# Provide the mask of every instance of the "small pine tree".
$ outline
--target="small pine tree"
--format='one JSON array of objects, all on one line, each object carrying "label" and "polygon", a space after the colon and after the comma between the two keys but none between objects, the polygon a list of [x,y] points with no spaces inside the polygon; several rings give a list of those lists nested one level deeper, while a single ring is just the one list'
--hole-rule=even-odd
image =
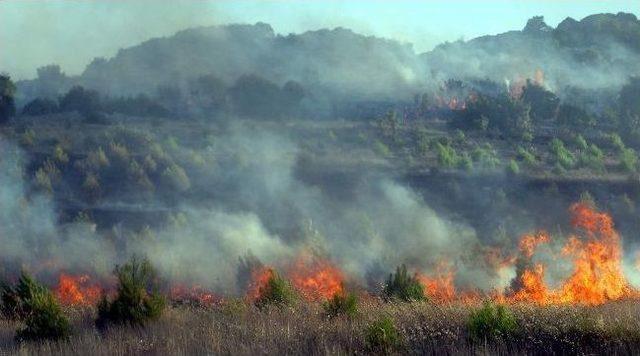
[{"label": "small pine tree", "polygon": [[368,350],[375,353],[388,353],[399,347],[401,343],[401,337],[391,318],[385,317],[374,322],[367,328],[365,336],[365,342]]},{"label": "small pine tree", "polygon": [[293,304],[297,297],[296,293],[289,281],[281,277],[274,271],[264,286],[260,290],[258,299],[255,301],[255,305],[260,308],[270,305],[283,306],[287,306]]},{"label": "small pine tree", "polygon": [[357,302],[357,298],[355,294],[349,293],[336,293],[332,298],[324,303],[323,306],[326,313],[329,317],[335,317],[340,315],[344,315],[350,318],[355,317],[358,312]]},{"label": "small pine tree", "polygon": [[147,259],[141,260],[134,256],[129,262],[121,266],[116,266],[114,273],[118,279],[118,287],[117,294],[114,300],[109,301],[104,295],[98,305],[98,318],[95,323],[100,327],[103,327],[109,324],[124,324],[143,325],[147,322],[159,318],[163,311],[165,306],[165,301],[164,297],[154,291],[155,271]]},{"label": "small pine tree", "polygon": [[396,268],[396,273],[390,275],[384,288],[383,293],[388,299],[397,299],[403,301],[409,301],[407,302],[425,300],[424,288],[415,275],[414,276],[410,275],[407,271],[406,265],[404,264]]},{"label": "small pine tree", "polygon": [[477,340],[496,338],[503,337],[508,337],[514,334],[518,327],[517,323],[512,313],[503,305],[496,305],[490,302],[486,302],[483,307],[471,313],[467,324],[470,335],[472,339]]}]

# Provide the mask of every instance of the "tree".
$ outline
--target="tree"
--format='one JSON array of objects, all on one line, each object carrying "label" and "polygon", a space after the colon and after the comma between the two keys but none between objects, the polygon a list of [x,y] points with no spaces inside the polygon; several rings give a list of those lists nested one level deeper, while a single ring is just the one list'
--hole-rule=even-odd
[{"label": "tree", "polygon": [[534,123],[539,123],[544,120],[555,120],[558,110],[560,99],[553,93],[547,90],[543,87],[527,79],[527,83],[523,90],[521,100],[531,106],[530,116]]},{"label": "tree", "polygon": [[15,103],[15,96],[16,88],[9,75],[5,74],[0,74],[0,124],[6,123],[10,118],[14,116],[16,112]]},{"label": "tree", "polygon": [[22,110],[22,115],[36,116],[52,114],[58,112],[58,104],[54,100],[47,98],[36,98],[24,106]]},{"label": "tree", "polygon": [[195,109],[200,111],[204,114],[210,115],[221,112],[227,109],[227,85],[219,78],[211,74],[201,76],[189,83],[189,93],[196,107]]},{"label": "tree", "polygon": [[640,77],[632,77],[627,84],[623,86],[620,92],[618,102],[620,113],[620,129],[625,132],[632,133],[640,130]]},{"label": "tree", "polygon": [[579,107],[569,104],[562,104],[559,108],[557,122],[559,126],[571,132],[583,132],[587,129],[595,126],[595,118],[583,109]]},{"label": "tree", "polygon": [[86,89],[81,86],[73,86],[60,100],[59,104],[61,112],[76,111],[84,115],[91,114],[101,110],[102,108],[100,96],[98,91]]},{"label": "tree", "polygon": [[255,75],[242,75],[230,90],[230,95],[234,110],[238,115],[257,118],[263,117],[270,118],[277,118],[282,116],[282,91],[276,84],[262,77]]}]

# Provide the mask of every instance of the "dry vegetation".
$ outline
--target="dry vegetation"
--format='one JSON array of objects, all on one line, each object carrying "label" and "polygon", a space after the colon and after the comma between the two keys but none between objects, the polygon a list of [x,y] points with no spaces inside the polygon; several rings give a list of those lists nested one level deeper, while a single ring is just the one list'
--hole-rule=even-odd
[{"label": "dry vegetation", "polygon": [[182,306],[171,307],[159,320],[143,328],[139,327],[117,326],[100,333],[93,325],[95,311],[90,309],[66,310],[71,317],[74,332],[69,341],[15,344],[14,333],[19,324],[4,320],[0,324],[0,345],[4,351],[26,354],[193,354],[344,354],[378,352],[368,347],[366,332],[370,325],[382,318],[390,318],[399,332],[399,344],[385,351],[392,353],[436,354],[528,354],[532,353],[589,354],[597,353],[614,354],[633,354],[640,351],[640,304],[634,301],[615,302],[595,307],[567,306],[553,306],[543,307],[527,305],[510,306],[518,325],[518,330],[511,336],[494,339],[473,341],[468,332],[467,324],[470,313],[480,306],[452,305],[436,305],[428,303],[386,303],[372,297],[362,300],[359,313],[355,318],[340,317],[328,318],[319,304],[302,304],[289,308],[269,308],[261,310],[238,301],[227,302],[210,308]]}]

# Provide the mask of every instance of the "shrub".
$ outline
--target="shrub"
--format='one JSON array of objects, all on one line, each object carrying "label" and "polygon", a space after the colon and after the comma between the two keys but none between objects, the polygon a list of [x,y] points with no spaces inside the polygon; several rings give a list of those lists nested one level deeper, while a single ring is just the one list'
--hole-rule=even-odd
[{"label": "shrub", "polygon": [[1,312],[7,318],[14,320],[21,320],[25,322],[25,327],[19,330],[16,335],[16,339],[23,340],[54,339],[66,338],[70,332],[69,322],[64,315],[57,301],[51,292],[45,287],[39,284],[29,275],[23,272],[15,286],[3,285],[0,297],[2,304]]},{"label": "shrub", "polygon": [[509,164],[506,169],[507,170],[507,174],[512,175],[517,175],[520,173],[520,169],[518,164],[514,159],[510,160]]},{"label": "shrub", "polygon": [[620,153],[618,158],[620,163],[620,168],[625,172],[631,173],[636,172],[638,164],[638,157],[634,149],[628,148],[624,148]]},{"label": "shrub", "polygon": [[574,139],[574,143],[576,147],[580,150],[587,150],[588,146],[587,142],[581,134],[578,134]]},{"label": "shrub", "polygon": [[291,285],[290,282],[283,278],[277,273],[274,270],[266,283],[259,291],[259,297],[255,300],[255,305],[260,308],[270,305],[283,306],[287,306],[293,304],[297,298],[296,292]]},{"label": "shrub", "polygon": [[415,275],[410,275],[407,271],[406,265],[404,265],[397,267],[395,274],[390,274],[382,293],[389,299],[396,299],[404,301],[419,301],[425,299],[424,288]]},{"label": "shrub", "polygon": [[183,192],[189,190],[191,186],[191,182],[189,178],[184,169],[180,166],[174,163],[172,163],[166,167],[162,174],[162,178],[165,184],[167,184],[170,188],[179,192]]},{"label": "shrub", "polygon": [[535,155],[525,148],[521,146],[520,145],[517,149],[517,158],[521,161],[527,166],[531,167],[536,165],[537,161]]},{"label": "shrub", "polygon": [[490,144],[487,143],[481,147],[477,147],[473,150],[471,155],[474,162],[478,163],[479,167],[486,169],[493,169],[500,165],[500,159],[497,154],[497,153]]},{"label": "shrub", "polygon": [[392,320],[387,317],[385,317],[374,322],[367,327],[365,337],[365,343],[367,348],[371,351],[377,353],[386,353],[398,348],[401,342],[400,335]]},{"label": "shrub", "polygon": [[28,310],[26,307],[25,301],[31,298],[37,291],[38,286],[31,276],[23,272],[20,277],[16,285],[12,286],[8,284],[3,284],[0,291],[1,311],[3,316],[9,319],[16,320],[22,320],[28,315]]},{"label": "shrub", "polygon": [[439,166],[443,168],[453,168],[459,165],[460,158],[455,150],[452,146],[438,142],[436,145]]},{"label": "shrub", "polygon": [[580,165],[587,168],[597,172],[605,172],[604,157],[604,153],[594,144],[588,145],[587,150],[580,155]]},{"label": "shrub", "polygon": [[553,161],[558,165],[565,169],[571,169],[575,164],[575,155],[565,147],[563,142],[559,139],[555,138],[551,141],[550,148],[551,152]]},{"label": "shrub", "polygon": [[331,317],[335,317],[340,315],[344,315],[350,318],[354,317],[358,314],[357,302],[357,298],[355,294],[349,293],[336,293],[330,300],[326,301],[323,305],[325,311],[327,315]]},{"label": "shrub", "polygon": [[158,318],[162,313],[165,306],[165,299],[155,291],[149,291],[154,289],[155,272],[149,261],[146,258],[141,260],[134,256],[129,262],[121,266],[116,266],[114,273],[118,280],[118,284],[117,293],[114,300],[110,301],[104,296],[98,305],[98,317],[96,324],[101,327],[111,324],[120,324],[143,325],[147,322]]},{"label": "shrub", "polygon": [[374,149],[375,153],[385,158],[390,158],[392,155],[390,148],[382,142],[378,140],[377,139],[374,143]]},{"label": "shrub", "polygon": [[612,133],[606,136],[610,144],[613,148],[619,152],[621,152],[625,149],[625,145],[621,138],[618,134],[614,133]]},{"label": "shrub", "polygon": [[34,340],[49,339],[53,340],[67,338],[70,333],[70,325],[61,308],[51,291],[42,286],[38,286],[32,296],[24,301],[25,307],[29,312],[24,320],[25,327],[17,331],[16,338],[20,340]]},{"label": "shrub", "polygon": [[503,337],[507,337],[514,334],[517,328],[517,323],[511,312],[503,305],[496,305],[490,302],[486,302],[481,308],[471,313],[468,322],[468,328],[470,336],[475,340],[488,339]]}]

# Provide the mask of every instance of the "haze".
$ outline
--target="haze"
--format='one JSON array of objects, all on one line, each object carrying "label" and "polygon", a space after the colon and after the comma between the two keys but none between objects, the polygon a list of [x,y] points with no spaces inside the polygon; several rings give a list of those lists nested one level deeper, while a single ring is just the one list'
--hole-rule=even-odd
[{"label": "haze", "polygon": [[532,15],[542,15],[550,26],[555,26],[566,17],[580,18],[595,13],[616,13],[621,11],[639,14],[640,3],[633,1],[494,1],[490,3],[473,1],[406,1],[348,2],[338,1],[316,2],[294,1],[159,1],[144,0],[124,1],[37,1],[8,0],[0,2],[0,67],[15,79],[35,78],[36,68],[55,62],[69,75],[79,74],[94,57],[113,57],[120,48],[132,46],[150,38],[170,35],[185,28],[233,23],[246,23],[267,22],[280,34],[296,33],[323,28],[346,27],[363,34],[396,39],[414,44],[416,52],[428,51],[441,42],[457,40],[520,29]]}]

